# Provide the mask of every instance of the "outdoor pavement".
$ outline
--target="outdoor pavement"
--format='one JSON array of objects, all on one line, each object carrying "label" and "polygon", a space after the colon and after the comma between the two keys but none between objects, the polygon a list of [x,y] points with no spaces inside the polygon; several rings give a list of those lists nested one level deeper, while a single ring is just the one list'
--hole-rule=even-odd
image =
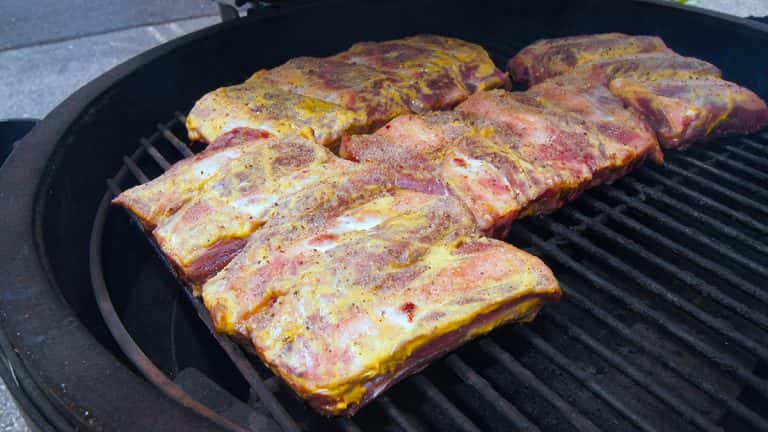
[{"label": "outdoor pavement", "polygon": [[[135,1],[113,0],[0,0],[0,120],[8,118],[42,118],[69,95],[86,83],[113,67],[159,44],[193,31],[219,22],[216,5],[210,0],[149,0]],[[689,0],[677,2],[713,9],[743,17],[768,15],[768,0]],[[0,380],[0,432],[28,430],[5,387]]]}]

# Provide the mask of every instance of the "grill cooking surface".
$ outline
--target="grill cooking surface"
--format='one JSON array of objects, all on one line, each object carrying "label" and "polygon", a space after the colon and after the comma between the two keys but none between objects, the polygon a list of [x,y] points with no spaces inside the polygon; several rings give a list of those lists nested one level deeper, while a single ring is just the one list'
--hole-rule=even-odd
[{"label": "grill cooking surface", "polygon": [[[179,114],[144,141],[111,181],[96,218],[91,247],[91,273],[101,310],[122,349],[148,378],[173,397],[230,428],[276,426],[290,431],[334,426],[346,430],[747,430],[768,430],[768,294],[763,285],[768,276],[768,191],[768,134],[696,144],[683,153],[667,152],[665,167],[646,166],[612,185],[597,188],[551,216],[526,219],[514,224],[508,241],[542,258],[553,269],[565,292],[562,303],[545,307],[533,324],[506,326],[452,354],[390,390],[351,419],[324,419],[312,413],[257,360],[249,360],[232,341],[204,330],[194,317],[195,311],[210,330],[207,312],[197,299],[177,300],[183,293],[158,264],[146,265],[132,287],[125,287],[101,260],[116,248],[136,248],[128,253],[139,255],[147,252],[129,231],[120,229],[127,219],[125,212],[108,207],[113,194],[158,175],[175,161],[194,153],[184,141],[183,116]],[[130,299],[148,294],[169,299],[170,309],[154,311],[171,317],[171,339],[161,338],[139,325]],[[502,64],[515,49],[477,40],[492,53],[497,64]],[[232,361],[228,363],[210,342],[215,339]],[[274,424],[253,413],[269,413]]]}]

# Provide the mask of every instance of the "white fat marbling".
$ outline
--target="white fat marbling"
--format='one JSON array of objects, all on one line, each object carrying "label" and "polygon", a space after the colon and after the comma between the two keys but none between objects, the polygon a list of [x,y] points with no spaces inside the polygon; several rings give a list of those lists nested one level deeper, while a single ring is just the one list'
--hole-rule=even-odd
[{"label": "white fat marbling", "polygon": [[249,196],[232,202],[232,206],[239,211],[255,218],[263,218],[267,213],[269,209],[273,208],[276,201],[276,196],[272,195],[267,196],[259,195],[254,196]]},{"label": "white fat marbling", "polygon": [[226,163],[241,156],[241,151],[234,149],[228,149],[219,152],[211,156],[198,161],[195,165],[195,172],[199,178],[204,179],[209,178],[221,170]]},{"label": "white fat marbling", "polygon": [[327,231],[330,233],[339,235],[350,232],[364,230],[368,230],[382,223],[384,219],[380,217],[376,217],[368,216],[362,219],[346,216],[342,216],[337,219],[336,225]]}]

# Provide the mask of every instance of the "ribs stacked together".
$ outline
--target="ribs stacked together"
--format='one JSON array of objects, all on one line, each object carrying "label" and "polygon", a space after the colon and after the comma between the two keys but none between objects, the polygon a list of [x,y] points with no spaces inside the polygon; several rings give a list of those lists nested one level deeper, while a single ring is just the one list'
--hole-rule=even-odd
[{"label": "ribs stacked together", "polygon": [[[720,79],[717,67],[672,53],[659,38],[610,34],[537,42],[508,63],[514,79],[536,84],[524,93],[491,89],[507,82],[480,47],[450,38],[419,36],[390,42],[357,44],[345,52],[329,58],[298,58],[272,70],[259,72],[242,85],[217,89],[199,101],[188,118],[189,136],[210,142],[206,151],[178,163],[157,179],[124,192],[114,200],[135,214],[160,247],[178,276],[203,297],[217,330],[236,337],[322,413],[352,413],[401,378],[420,369],[437,356],[506,322],[532,320],[544,302],[559,299],[560,289],[550,270],[539,259],[498,240],[516,218],[555,210],[587,188],[619,178],[649,157],[660,162],[659,140],[668,147],[680,147],[700,138],[752,131],[768,124],[768,108],[754,93]],[[341,140],[340,159],[325,148]],[[384,125],[371,135],[351,135]],[[429,112],[458,105],[453,111]]]},{"label": "ribs stacked together", "polygon": [[708,62],[675,54],[656,37],[605,34],[539,41],[527,47],[508,62],[513,80],[531,85],[526,92],[488,91],[472,95],[452,112],[399,116],[372,135],[344,136],[340,151],[343,157],[390,167],[395,173],[397,186],[419,190],[446,192],[459,198],[471,209],[484,233],[502,237],[514,219],[555,210],[590,187],[609,182],[624,175],[649,157],[659,162],[663,161],[658,142],[667,148],[681,148],[697,140],[758,130],[768,124],[768,109],[763,101],[750,91],[720,78],[720,71]]}]

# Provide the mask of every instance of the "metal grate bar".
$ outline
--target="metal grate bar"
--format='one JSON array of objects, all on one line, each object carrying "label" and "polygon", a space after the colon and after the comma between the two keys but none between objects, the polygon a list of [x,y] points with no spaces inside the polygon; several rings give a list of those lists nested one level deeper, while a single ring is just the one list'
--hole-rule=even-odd
[{"label": "metal grate bar", "polygon": [[164,171],[166,171],[172,166],[159,152],[147,139],[142,138],[140,141],[148,153],[152,158]]},{"label": "metal grate bar", "polygon": [[423,375],[417,375],[410,379],[416,385],[418,389],[437,405],[441,408],[442,412],[448,415],[459,430],[469,432],[480,432],[480,429],[459,410],[436,386]]},{"label": "metal grate bar", "polygon": [[157,128],[161,133],[185,158],[193,155],[194,154],[187,145],[172,133],[166,126],[161,124],[157,124]]},{"label": "metal grate bar", "polygon": [[482,377],[467,365],[456,355],[454,354],[447,357],[445,362],[450,369],[465,382],[471,386],[476,390],[501,413],[503,414],[516,425],[516,430],[532,432],[539,431],[539,428],[533,424],[511,404],[504,398]]},{"label": "metal grate bar", "polygon": [[[745,280],[729,269],[715,262],[700,255],[690,248],[684,247],[676,242],[672,241],[643,225],[639,222],[625,215],[613,208],[589,196],[584,195],[580,200],[596,208],[616,221],[642,234],[668,249],[675,254],[686,258],[702,267],[715,272],[721,277],[729,282],[735,287],[767,304],[768,304],[768,292],[757,286]],[[626,207],[622,203],[619,207]]]},{"label": "metal grate bar", "polygon": [[185,125],[186,127],[186,115],[178,111],[177,110],[174,114],[175,119],[174,120],[179,122],[181,125]]},{"label": "metal grate bar", "polygon": [[730,145],[726,145],[726,148],[736,154],[764,168],[768,168],[768,162],[763,158],[756,156],[736,147]]},{"label": "metal grate bar", "polygon": [[597,308],[585,297],[573,289],[563,287],[568,294],[565,299],[570,303],[576,305],[596,318],[624,337],[624,339],[644,350],[687,381],[722,403],[737,414],[759,428],[768,430],[768,422],[738,401],[723,394],[705,381],[694,375],[689,374],[690,369],[679,365],[668,357],[669,354],[647,339],[638,337],[627,327],[601,309]]},{"label": "metal grate bar", "polygon": [[339,417],[336,422],[340,426],[343,431],[348,432],[363,432],[350,418],[344,417]]},{"label": "metal grate bar", "polygon": [[[639,200],[625,195],[611,188],[602,189],[607,195],[620,201],[629,207],[636,209],[650,216],[655,222],[659,222],[697,242],[702,243],[755,272],[764,276],[768,277],[768,272],[763,265],[752,261],[722,242],[704,234],[698,229],[686,226]],[[632,180],[627,182],[640,191],[669,205],[675,206],[677,210],[683,212],[687,216],[705,222],[714,222],[709,225],[722,233],[727,234],[739,241],[744,245],[748,245],[761,252],[768,253],[768,247],[739,232],[728,227],[681,202],[656,191],[642,186]]]},{"label": "metal grate bar", "polygon": [[[752,139],[748,138],[741,138],[739,141],[748,146],[760,151],[768,153],[768,145],[761,144],[756,142]],[[764,133],[762,134],[765,139],[768,139],[768,134]]]},{"label": "metal grate bar", "polygon": [[537,334],[523,326],[517,328],[519,334],[530,344],[536,348],[547,357],[555,364],[577,380],[595,395],[613,408],[628,420],[640,429],[646,432],[654,432],[656,429],[641,418],[631,409],[626,406],[621,398],[618,398],[608,392],[598,383],[591,378],[589,374],[578,368],[574,367],[572,362],[564,356]]},{"label": "metal grate bar", "polygon": [[143,184],[149,181],[148,176],[138,167],[134,161],[127,156],[123,156],[123,161],[125,165],[138,181]]},{"label": "metal grate bar", "polygon": [[749,181],[744,180],[726,172],[697,160],[686,155],[677,155],[678,158],[683,160],[688,163],[695,166],[696,168],[704,170],[718,177],[734,184],[738,184],[738,186],[748,190],[753,193],[764,197],[768,199],[768,192]]},{"label": "metal grate bar", "polygon": [[727,189],[720,186],[711,181],[700,176],[694,172],[690,172],[670,164],[669,164],[664,167],[673,172],[720,193],[733,200],[745,206],[762,212],[768,214],[768,207],[736,192],[731,189]]},{"label": "metal grate bar", "polygon": [[[261,378],[253,366],[240,349],[232,342],[215,331],[205,308],[188,289],[183,289],[189,300],[193,305],[198,315],[241,374],[255,391],[260,400],[273,416],[284,431],[300,431],[299,427],[278,401]],[[143,184],[149,181],[148,177],[136,164],[133,159],[127,157],[123,158],[126,166],[139,182]],[[110,182],[114,193],[119,194],[120,190],[114,182]],[[158,129],[162,127],[166,132],[171,133],[165,126],[158,125]],[[141,154],[134,154],[133,157],[139,157]]]},{"label": "metal grate bar", "polygon": [[569,214],[587,226],[614,242],[621,247],[651,262],[665,270],[668,274],[683,281],[703,295],[714,300],[723,306],[741,315],[756,325],[764,329],[768,329],[768,318],[743,304],[726,295],[721,291],[689,272],[672,264],[649,251],[641,245],[619,233],[609,229],[605,225],[597,223],[574,208],[567,208],[562,210],[564,214]]},{"label": "metal grate bar", "polygon": [[404,415],[404,414],[387,395],[382,395],[377,398],[377,402],[392,419],[404,430],[408,432],[418,432],[423,431],[421,427],[415,424]]},{"label": "metal grate bar", "polygon": [[706,203],[708,207],[715,209],[759,231],[768,233],[768,226],[753,219],[743,214],[721,204],[689,188],[648,170],[644,170],[643,173],[658,182],[670,188],[683,193],[691,197],[700,202]]},{"label": "metal grate bar", "polygon": [[208,329],[235,365],[239,371],[253,389],[260,400],[273,416],[284,431],[300,431],[299,427],[272,393],[267,387],[253,366],[240,349],[231,340],[215,331],[207,310],[204,306],[188,289],[182,288],[193,305],[199,317],[205,324]]},{"label": "metal grate bar", "polygon": [[731,167],[738,170],[742,174],[747,174],[753,177],[764,181],[768,181],[768,175],[762,172],[735,160],[727,158],[725,154],[717,154],[710,151],[704,151],[703,153],[712,158],[716,158],[718,163],[722,163]]},{"label": "metal grate bar", "polygon": [[478,342],[481,349],[498,361],[514,375],[516,379],[523,383],[541,395],[550,403],[559,410],[568,421],[572,425],[578,430],[595,431],[600,429],[570,404],[566,402],[512,356],[490,339],[486,338]]},{"label": "metal grate bar", "polygon": [[673,324],[654,310],[642,303],[624,294],[611,283],[593,272],[561,251],[558,247],[554,246],[532,233],[522,232],[536,247],[591,282],[597,288],[625,304],[632,310],[653,322],[687,344],[700,354],[719,366],[723,370],[736,376],[754,388],[764,396],[768,397],[768,382],[756,377],[753,373],[694,336],[686,330]]},{"label": "metal grate bar", "polygon": [[702,429],[713,432],[720,430],[711,420],[706,418],[685,402],[654,381],[647,379],[647,374],[635,367],[607,348],[578,327],[574,326],[566,317],[544,311],[543,315],[550,321],[560,326],[567,332],[569,336],[573,336],[626,376],[664,402],[687,420],[692,422]]},{"label": "metal grate bar", "polygon": [[630,276],[645,289],[656,294],[671,304],[686,312],[712,330],[735,341],[750,352],[764,360],[768,359],[768,349],[747,338],[736,330],[726,321],[715,317],[699,308],[687,300],[665,289],[655,281],[618,258],[595,245],[580,234],[575,233],[561,224],[546,219],[542,219],[543,224],[549,229],[582,248],[593,256],[597,257],[614,268]]}]

